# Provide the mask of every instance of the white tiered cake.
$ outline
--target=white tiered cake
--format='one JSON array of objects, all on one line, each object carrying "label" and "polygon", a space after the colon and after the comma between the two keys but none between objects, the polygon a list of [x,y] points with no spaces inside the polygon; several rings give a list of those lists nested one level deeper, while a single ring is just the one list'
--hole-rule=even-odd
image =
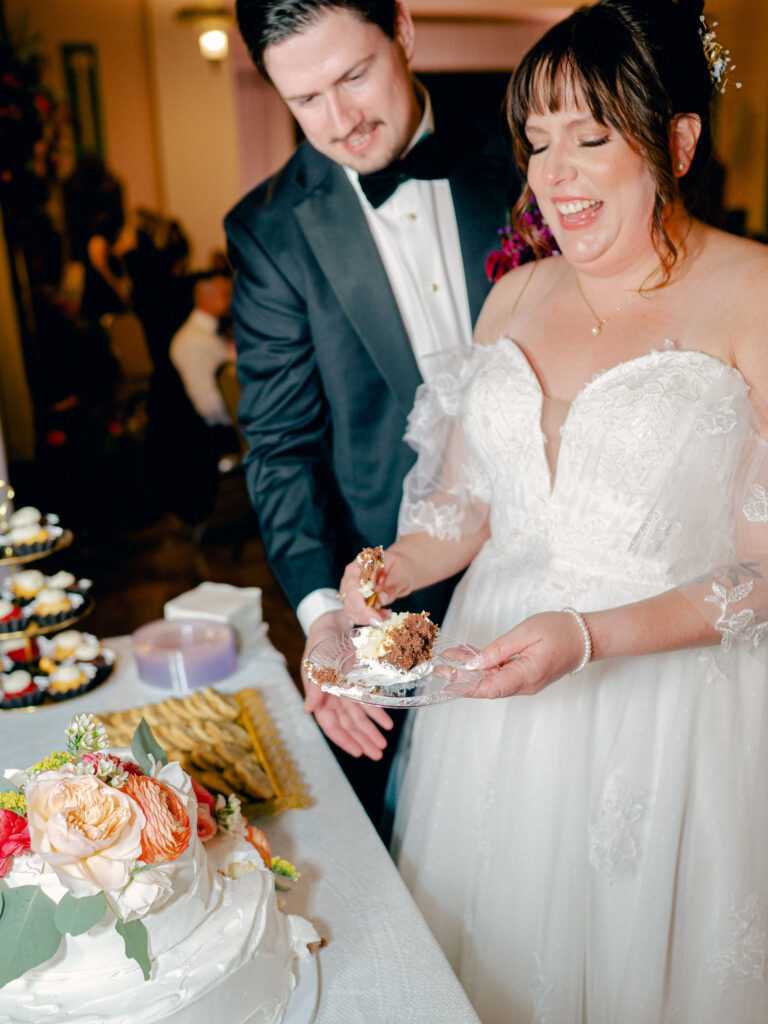
[{"label": "white tiered cake", "polygon": [[[156,1024],[206,1024],[215,1019],[231,1024],[279,1024],[295,986],[295,957],[308,955],[308,944],[319,940],[314,928],[302,918],[282,914],[276,905],[275,878],[237,820],[233,830],[229,806],[220,814],[218,832],[213,818],[206,843],[197,834],[197,799],[190,779],[176,762],[153,769],[154,779],[142,778],[143,787],[175,807],[182,804],[189,818],[188,845],[174,858],[165,847],[165,859],[153,858],[148,849],[163,850],[165,822],[156,830],[155,809],[139,792],[138,834],[141,847],[125,887],[112,890],[92,884],[99,871],[112,871],[112,865],[98,865],[93,858],[108,855],[106,835],[130,798],[131,785],[85,782],[98,776],[72,770],[72,766],[38,772],[24,787],[31,849],[5,861],[6,875],[0,881],[4,909],[0,916],[0,948],[17,942],[10,895],[44,894],[52,901],[50,914],[67,904],[86,906],[88,894],[104,895],[104,910],[97,922],[79,935],[66,927],[54,955],[0,987],[0,1020],[13,1024]],[[61,812],[98,847],[92,857],[75,861],[61,834]],[[117,920],[141,922],[146,930],[147,958],[130,959],[122,933],[115,928]],[[85,792],[73,811],[51,796],[62,781]],[[94,809],[100,800],[117,802],[103,818],[111,823],[99,832]],[[49,931],[38,922],[39,938],[50,941]],[[130,846],[129,823],[124,818],[125,841]],[[24,777],[17,773],[10,781],[19,784]],[[188,842],[186,832],[176,847]],[[125,843],[121,852],[131,860]],[[149,868],[141,861],[154,860]]]}]

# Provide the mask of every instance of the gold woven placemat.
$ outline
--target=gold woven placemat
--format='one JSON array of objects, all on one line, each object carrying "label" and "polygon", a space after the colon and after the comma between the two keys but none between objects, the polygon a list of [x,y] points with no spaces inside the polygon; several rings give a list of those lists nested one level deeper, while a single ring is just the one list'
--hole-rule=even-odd
[{"label": "gold woven placemat", "polygon": [[247,688],[235,694],[225,694],[207,687],[185,697],[171,697],[161,702],[96,716],[106,728],[112,745],[129,747],[134,731],[143,717],[170,760],[177,760],[190,775],[209,790],[227,795],[232,792],[239,796],[247,814],[274,814],[289,808],[302,808],[310,805],[301,776],[271,720],[257,689]]}]

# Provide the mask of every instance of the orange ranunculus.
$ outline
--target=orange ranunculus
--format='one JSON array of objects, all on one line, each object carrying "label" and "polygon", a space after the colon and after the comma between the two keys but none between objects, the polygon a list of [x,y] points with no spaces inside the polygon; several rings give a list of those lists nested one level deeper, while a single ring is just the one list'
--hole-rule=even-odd
[{"label": "orange ranunculus", "polygon": [[271,851],[269,839],[263,831],[252,825],[247,825],[245,830],[247,841],[252,844],[261,856],[267,868],[271,868]]},{"label": "orange ranunculus", "polygon": [[173,861],[185,851],[190,843],[191,829],[189,816],[181,801],[171,789],[153,778],[142,775],[131,775],[121,791],[135,800],[143,812],[147,822],[141,832],[141,859],[146,863],[154,863],[161,860]]}]

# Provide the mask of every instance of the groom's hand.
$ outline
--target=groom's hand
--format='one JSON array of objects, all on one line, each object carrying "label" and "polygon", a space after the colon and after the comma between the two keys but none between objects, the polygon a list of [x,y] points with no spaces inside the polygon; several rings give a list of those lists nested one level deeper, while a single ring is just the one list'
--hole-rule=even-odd
[{"label": "groom's hand", "polygon": [[332,635],[350,629],[350,621],[344,612],[327,612],[318,618],[310,627],[302,660],[302,678],[305,695],[303,710],[314,715],[319,726],[330,740],[353,757],[366,756],[373,760],[380,760],[387,741],[380,729],[388,730],[392,728],[392,719],[384,709],[376,706],[363,704],[324,692],[306,676],[303,663],[312,649],[323,640]]}]

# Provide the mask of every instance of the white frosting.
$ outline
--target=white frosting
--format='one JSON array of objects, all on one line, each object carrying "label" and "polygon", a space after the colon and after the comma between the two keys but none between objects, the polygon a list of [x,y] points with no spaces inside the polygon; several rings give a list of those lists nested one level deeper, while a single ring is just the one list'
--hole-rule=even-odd
[{"label": "white frosting", "polygon": [[74,652],[75,659],[82,661],[91,661],[98,657],[100,650],[100,646],[98,642],[90,642],[86,641],[77,646]]},{"label": "white frosting", "polygon": [[2,688],[7,696],[14,696],[22,692],[27,689],[32,681],[30,673],[22,669],[18,669],[7,674],[2,681]]},{"label": "white frosting", "polygon": [[[277,908],[273,878],[253,849],[256,869],[235,881],[215,872],[206,849],[196,835],[196,807],[188,780],[177,765],[169,765],[160,776],[167,785],[174,769],[184,781],[175,788],[189,810],[193,837],[188,848],[178,859],[160,867],[171,878],[172,890],[165,901],[158,900],[142,918],[148,932],[152,971],[146,983],[136,962],[125,957],[123,941],[114,928],[114,915],[109,910],[102,921],[84,935],[64,937],[55,957],[0,989],[0,1020],[7,1024],[209,1024],[213,1020],[234,1024],[279,1024],[295,985],[293,959],[307,953],[306,944],[319,939],[313,927],[303,919],[282,914]],[[65,891],[55,875],[35,854],[15,858],[5,881],[12,886],[40,883],[48,896],[58,903]],[[132,882],[119,907],[124,912]]]},{"label": "white frosting", "polygon": [[54,653],[61,658],[71,656],[80,644],[84,642],[84,636],[79,630],[68,630],[56,635],[52,640],[45,640],[41,641],[41,649],[45,648],[45,653],[50,656]]},{"label": "white frosting", "polygon": [[62,570],[53,575],[48,578],[48,585],[49,587],[65,589],[72,586],[76,583],[76,577],[70,572]]},{"label": "white frosting", "polygon": [[16,576],[13,586],[17,593],[28,592],[36,593],[44,588],[45,584],[45,576],[38,570],[30,569],[19,572]]},{"label": "white frosting", "polygon": [[46,587],[37,594],[37,605],[54,604],[58,604],[62,602],[68,601],[68,596],[65,591],[59,588],[54,588]]},{"label": "white frosting", "polygon": [[[410,613],[403,612],[394,614],[380,626],[369,626],[360,628],[352,637],[352,642],[357,651],[357,658],[359,663],[375,671],[375,680],[369,678],[366,682],[382,685],[400,685],[421,678],[430,672],[432,668],[431,660],[427,660],[407,671],[398,668],[380,659],[386,653],[388,638],[393,629],[398,627]],[[371,686],[367,686],[363,692],[368,692]]]},{"label": "white frosting", "polygon": [[8,535],[8,541],[12,544],[25,544],[37,539],[43,530],[43,527],[39,523],[33,524],[17,526],[11,529]]},{"label": "white frosting", "polygon": [[33,525],[38,524],[42,517],[40,510],[31,506],[25,506],[15,511],[9,518],[8,523],[11,528]]},{"label": "white frosting", "polygon": [[65,685],[74,683],[82,679],[84,682],[83,670],[79,667],[75,665],[61,665],[50,676],[51,682],[63,684]]}]

